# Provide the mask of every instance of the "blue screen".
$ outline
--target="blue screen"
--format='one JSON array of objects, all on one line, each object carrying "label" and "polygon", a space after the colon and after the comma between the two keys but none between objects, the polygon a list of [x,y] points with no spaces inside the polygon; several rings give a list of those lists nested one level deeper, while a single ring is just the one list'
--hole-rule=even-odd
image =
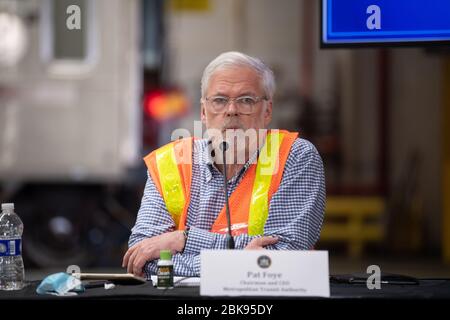
[{"label": "blue screen", "polygon": [[397,42],[444,41],[450,40],[450,0],[322,0],[322,39],[325,44]]}]

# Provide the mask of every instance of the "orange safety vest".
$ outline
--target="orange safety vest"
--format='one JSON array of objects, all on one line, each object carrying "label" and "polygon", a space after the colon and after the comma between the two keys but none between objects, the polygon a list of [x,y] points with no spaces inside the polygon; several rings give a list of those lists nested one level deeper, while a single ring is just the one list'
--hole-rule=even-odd
[{"label": "orange safety vest", "polygon": [[[229,198],[232,235],[242,234],[257,235],[263,235],[266,221],[268,216],[270,200],[280,185],[286,161],[292,145],[299,133],[282,130],[269,130],[264,145],[261,150],[256,164],[251,164],[237,187]],[[164,200],[168,211],[174,220],[177,230],[184,230],[186,226],[187,213],[190,201],[190,190],[192,178],[192,152],[194,138],[184,138],[170,143],[148,154],[144,159],[152,179]],[[225,205],[215,221],[210,231],[223,234],[228,232]]]}]

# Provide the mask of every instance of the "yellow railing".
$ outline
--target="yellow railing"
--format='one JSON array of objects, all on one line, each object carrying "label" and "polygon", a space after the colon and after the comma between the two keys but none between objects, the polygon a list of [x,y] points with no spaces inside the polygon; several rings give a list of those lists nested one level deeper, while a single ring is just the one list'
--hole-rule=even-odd
[{"label": "yellow railing", "polygon": [[362,253],[365,243],[372,242],[382,242],[384,235],[384,230],[382,222],[382,217],[385,211],[385,200],[380,197],[356,196],[331,196],[327,198],[325,214],[325,219],[320,238],[320,243],[331,242],[345,242],[347,243],[350,256],[355,257],[359,257]]}]

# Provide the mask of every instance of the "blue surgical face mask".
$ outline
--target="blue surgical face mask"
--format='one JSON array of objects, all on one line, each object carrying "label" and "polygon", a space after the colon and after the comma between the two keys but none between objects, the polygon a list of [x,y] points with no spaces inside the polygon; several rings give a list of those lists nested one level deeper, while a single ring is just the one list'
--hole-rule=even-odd
[{"label": "blue surgical face mask", "polygon": [[84,288],[80,280],[66,273],[61,272],[59,273],[53,274],[46,277],[40,284],[36,290],[37,294],[48,294],[67,295],[68,292],[83,292]]}]

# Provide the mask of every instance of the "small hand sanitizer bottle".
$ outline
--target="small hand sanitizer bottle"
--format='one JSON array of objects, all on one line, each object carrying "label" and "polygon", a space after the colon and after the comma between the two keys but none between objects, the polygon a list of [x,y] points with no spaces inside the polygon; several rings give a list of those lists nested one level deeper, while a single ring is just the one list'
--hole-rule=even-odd
[{"label": "small hand sanitizer bottle", "polygon": [[158,269],[157,270],[157,289],[172,289],[174,286],[173,265],[172,258],[172,254],[170,250],[160,250],[160,259],[157,265]]}]

